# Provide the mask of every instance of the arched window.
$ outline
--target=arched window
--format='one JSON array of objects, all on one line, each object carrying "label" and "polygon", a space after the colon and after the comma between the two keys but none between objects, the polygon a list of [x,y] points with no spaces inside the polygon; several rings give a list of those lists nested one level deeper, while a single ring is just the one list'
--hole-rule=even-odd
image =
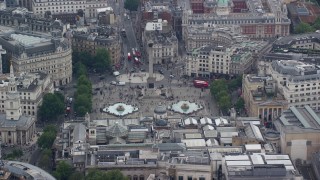
[{"label": "arched window", "polygon": [[131,180],[131,175],[126,176],[128,177],[128,180]]},{"label": "arched window", "polygon": [[136,175],[134,175],[133,178],[133,180],[138,180],[138,176]]},{"label": "arched window", "polygon": [[139,180],[145,180],[144,175],[140,175]]}]

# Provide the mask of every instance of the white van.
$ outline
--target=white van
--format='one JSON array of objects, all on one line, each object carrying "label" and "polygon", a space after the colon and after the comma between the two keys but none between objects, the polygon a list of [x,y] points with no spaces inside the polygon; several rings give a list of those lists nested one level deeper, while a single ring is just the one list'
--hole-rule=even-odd
[{"label": "white van", "polygon": [[119,76],[121,74],[117,71],[116,71],[114,72],[113,73],[114,76]]},{"label": "white van", "polygon": [[120,81],[119,83],[118,81],[118,86],[125,86],[125,82]]}]

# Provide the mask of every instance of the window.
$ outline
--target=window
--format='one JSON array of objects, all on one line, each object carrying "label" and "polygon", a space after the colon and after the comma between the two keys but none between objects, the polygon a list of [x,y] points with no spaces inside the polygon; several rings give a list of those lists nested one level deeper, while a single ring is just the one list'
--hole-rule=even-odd
[{"label": "window", "polygon": [[179,180],[183,180],[183,176],[179,176],[178,179]]},{"label": "window", "polygon": [[192,176],[188,176],[187,180],[192,180]]},{"label": "window", "polygon": [[199,180],[205,180],[205,178],[203,177],[199,177]]}]

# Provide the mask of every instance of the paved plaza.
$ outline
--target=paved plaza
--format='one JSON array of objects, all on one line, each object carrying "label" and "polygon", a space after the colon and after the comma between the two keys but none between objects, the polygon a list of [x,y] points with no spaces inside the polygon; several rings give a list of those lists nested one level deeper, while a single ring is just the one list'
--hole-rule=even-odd
[{"label": "paved plaza", "polygon": [[[164,80],[162,75],[155,75],[160,81],[156,83],[156,87],[164,86],[163,88],[147,89],[145,80],[140,78],[131,79],[131,83],[124,86],[118,86],[112,85],[105,81],[102,81],[94,85],[94,89],[99,89],[97,94],[93,96],[93,111],[91,115],[92,119],[136,118],[148,116],[153,116],[153,109],[160,103],[165,104],[167,107],[173,104],[183,100],[194,102],[204,107],[203,109],[188,116],[219,116],[219,112],[210,94],[210,89],[202,89],[193,87],[190,83],[181,83],[184,81],[174,80],[170,80],[169,84],[165,78]],[[120,117],[103,112],[101,110],[109,106],[120,102],[129,104],[139,108],[138,111],[128,115]],[[116,79],[127,82],[125,78],[129,75],[122,75]],[[177,117],[179,114],[168,110],[168,115]],[[171,99],[161,96],[162,92],[166,92],[167,96],[172,97]],[[144,96],[138,96],[143,92]],[[181,115],[181,117],[185,117],[188,115]]]}]

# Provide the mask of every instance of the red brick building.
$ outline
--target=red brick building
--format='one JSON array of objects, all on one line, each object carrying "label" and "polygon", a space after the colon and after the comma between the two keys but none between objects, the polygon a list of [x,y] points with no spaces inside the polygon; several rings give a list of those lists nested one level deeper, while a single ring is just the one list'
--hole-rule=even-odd
[{"label": "red brick building", "polygon": [[245,0],[232,0],[234,6],[233,7],[233,12],[236,13],[244,12],[248,11],[248,8]]},{"label": "red brick building", "polygon": [[199,14],[200,13],[204,13],[204,7],[203,3],[204,5],[204,0],[190,0],[191,10],[192,8],[193,13]]}]

